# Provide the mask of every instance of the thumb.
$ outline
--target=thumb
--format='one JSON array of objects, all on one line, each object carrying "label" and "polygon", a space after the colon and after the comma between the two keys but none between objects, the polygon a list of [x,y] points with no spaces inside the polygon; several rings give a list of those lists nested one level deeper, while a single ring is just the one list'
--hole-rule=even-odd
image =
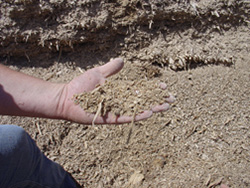
[{"label": "thumb", "polygon": [[98,67],[98,68],[102,75],[106,78],[113,75],[114,74],[118,73],[123,67],[124,65],[123,59],[119,58],[115,58],[117,59],[114,59],[102,66]]}]

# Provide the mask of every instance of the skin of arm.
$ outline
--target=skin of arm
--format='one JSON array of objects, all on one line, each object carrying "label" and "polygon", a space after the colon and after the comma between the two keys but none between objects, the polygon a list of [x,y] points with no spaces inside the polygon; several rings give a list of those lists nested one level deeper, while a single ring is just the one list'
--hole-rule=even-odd
[{"label": "skin of arm", "polygon": [[[117,73],[122,69],[124,64],[122,59],[117,58],[104,65],[89,70],[74,79],[68,83],[54,83],[45,81],[10,69],[0,64],[0,114],[5,115],[39,117],[57,119],[63,119],[86,124],[91,124],[95,114],[89,114],[82,110],[79,106],[74,104],[72,97],[74,94],[91,91],[99,84],[104,84],[106,79],[110,76]],[[104,116],[97,117],[95,121],[96,124],[102,124],[106,123],[111,124],[127,123],[132,121],[133,117],[121,116],[117,116],[109,113]],[[136,121],[148,118],[155,112],[164,111],[169,108],[169,103],[174,101],[174,98],[171,96],[166,99],[166,103],[157,106],[140,114],[135,117]]]},{"label": "skin of arm", "polygon": [[59,109],[59,101],[62,96],[62,92],[66,84],[59,84],[55,83],[47,82],[43,80],[15,71],[0,64],[0,114],[5,115],[24,116],[37,117],[56,118],[60,118]]}]

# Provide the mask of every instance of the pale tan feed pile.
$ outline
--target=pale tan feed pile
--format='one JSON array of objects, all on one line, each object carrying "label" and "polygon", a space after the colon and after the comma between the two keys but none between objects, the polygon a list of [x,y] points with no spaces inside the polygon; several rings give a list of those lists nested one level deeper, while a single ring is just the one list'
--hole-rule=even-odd
[{"label": "pale tan feed pile", "polygon": [[100,115],[104,115],[108,112],[117,115],[125,115],[132,116],[135,110],[137,114],[143,111],[151,109],[153,106],[167,102],[164,100],[169,96],[168,92],[160,88],[160,81],[155,81],[142,79],[137,81],[123,80],[107,80],[105,84],[101,86],[96,87],[93,91],[89,92],[85,92],[74,96],[75,103],[79,105],[87,112],[96,114],[95,113],[99,110],[97,109],[101,107]]}]

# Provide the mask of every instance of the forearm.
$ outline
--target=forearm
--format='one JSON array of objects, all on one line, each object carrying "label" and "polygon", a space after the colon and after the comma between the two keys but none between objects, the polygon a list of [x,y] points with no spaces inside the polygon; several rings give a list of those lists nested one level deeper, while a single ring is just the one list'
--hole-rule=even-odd
[{"label": "forearm", "polygon": [[65,84],[59,84],[47,82],[43,80],[18,72],[12,70],[0,64],[0,114],[5,115],[27,116],[34,117],[57,118],[61,118],[60,110],[62,107],[60,103],[63,90]]}]

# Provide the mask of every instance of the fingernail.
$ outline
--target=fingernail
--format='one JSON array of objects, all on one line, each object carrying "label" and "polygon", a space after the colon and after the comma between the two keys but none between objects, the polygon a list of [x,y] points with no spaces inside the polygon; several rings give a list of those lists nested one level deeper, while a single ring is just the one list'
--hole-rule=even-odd
[{"label": "fingernail", "polygon": [[166,97],[166,101],[169,103],[171,103],[175,102],[176,99],[175,98],[172,94],[169,93],[169,97],[167,99]]},{"label": "fingernail", "polygon": [[167,87],[168,86],[164,83],[162,82],[159,84],[161,89],[165,90]]},{"label": "fingernail", "polygon": [[170,105],[167,103],[161,105],[163,110],[164,111],[169,109]]}]

